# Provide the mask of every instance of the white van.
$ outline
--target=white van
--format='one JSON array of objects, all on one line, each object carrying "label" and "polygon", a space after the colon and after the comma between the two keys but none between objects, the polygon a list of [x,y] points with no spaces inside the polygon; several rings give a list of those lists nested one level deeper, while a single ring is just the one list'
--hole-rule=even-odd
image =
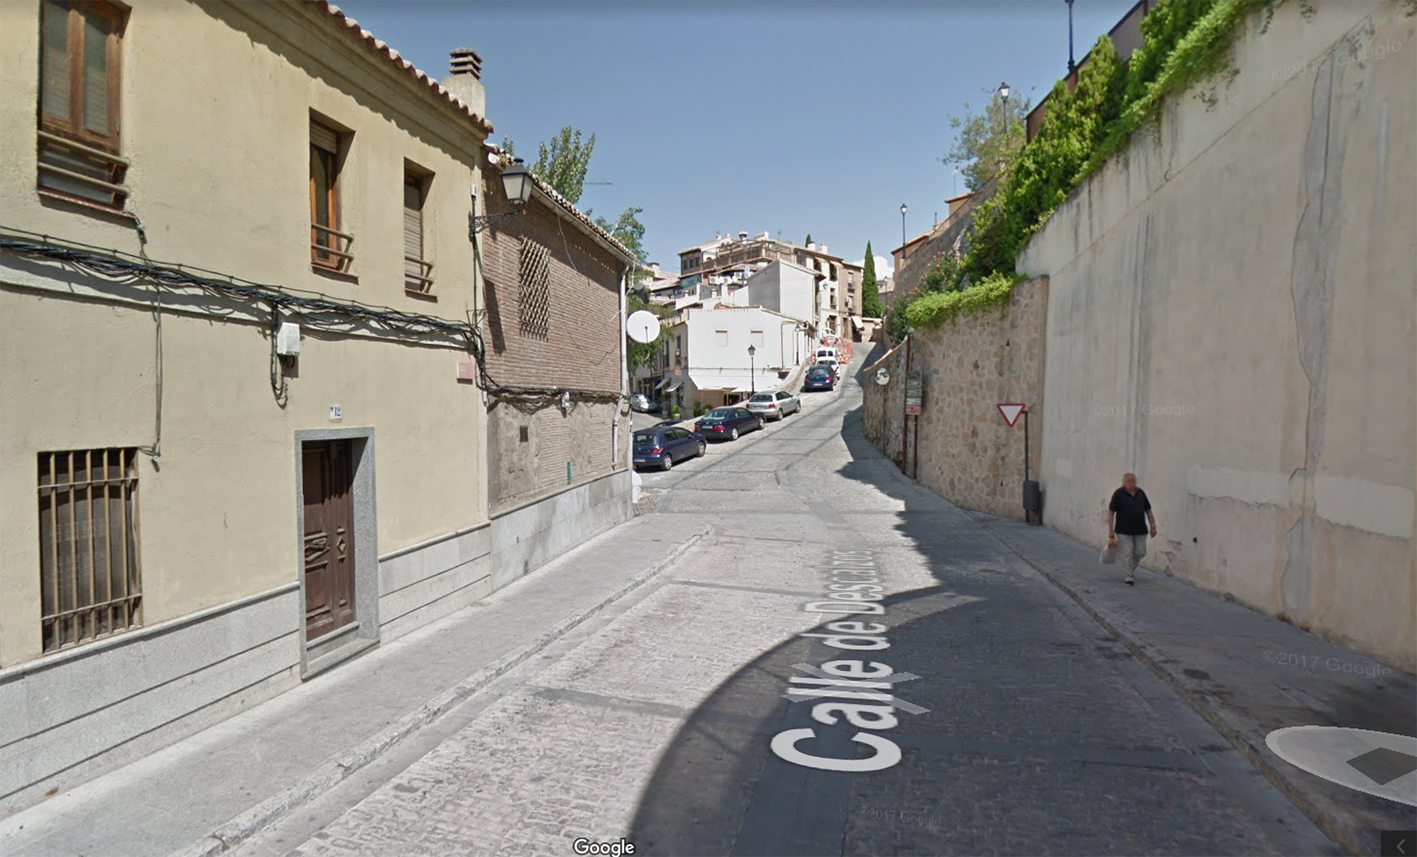
[{"label": "white van", "polygon": [[816,353],[816,358],[815,362],[820,363],[829,361],[835,365],[838,363],[838,356],[835,348],[823,346],[819,348]]}]

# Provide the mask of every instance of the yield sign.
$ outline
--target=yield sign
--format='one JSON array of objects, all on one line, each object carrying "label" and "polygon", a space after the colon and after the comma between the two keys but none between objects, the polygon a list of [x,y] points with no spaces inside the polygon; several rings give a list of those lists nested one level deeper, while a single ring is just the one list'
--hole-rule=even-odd
[{"label": "yield sign", "polygon": [[996,406],[1010,427],[1014,426],[1027,405],[1020,403],[1001,403]]}]

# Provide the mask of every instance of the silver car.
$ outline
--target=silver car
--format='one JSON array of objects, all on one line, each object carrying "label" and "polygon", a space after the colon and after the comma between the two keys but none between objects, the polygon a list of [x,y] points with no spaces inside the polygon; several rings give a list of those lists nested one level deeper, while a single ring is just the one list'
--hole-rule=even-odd
[{"label": "silver car", "polygon": [[801,406],[800,401],[797,397],[786,391],[778,390],[760,392],[753,395],[746,404],[746,408],[752,413],[761,414],[766,418],[772,420],[780,420],[793,413],[799,411]]}]

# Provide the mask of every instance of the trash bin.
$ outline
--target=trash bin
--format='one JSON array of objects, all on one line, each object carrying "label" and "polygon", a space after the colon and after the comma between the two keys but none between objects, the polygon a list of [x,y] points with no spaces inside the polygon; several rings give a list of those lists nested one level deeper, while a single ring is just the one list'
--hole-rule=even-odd
[{"label": "trash bin", "polygon": [[1028,512],[1041,512],[1041,490],[1040,483],[1035,480],[1026,480],[1023,484],[1023,509]]}]

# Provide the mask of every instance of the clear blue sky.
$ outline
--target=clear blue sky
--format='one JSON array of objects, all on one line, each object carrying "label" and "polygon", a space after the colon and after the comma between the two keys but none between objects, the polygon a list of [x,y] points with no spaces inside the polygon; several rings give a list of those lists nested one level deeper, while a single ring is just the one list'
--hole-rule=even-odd
[{"label": "clear blue sky", "polygon": [[[779,2],[437,2],[433,0],[356,0],[340,7],[434,78],[446,75],[449,49],[466,46],[480,52],[494,138],[513,137],[520,156],[534,161],[537,144],[568,123],[598,137],[588,179],[613,183],[588,186],[578,205],[611,219],[628,205],[641,206],[650,259],[677,270],[679,250],[713,237],[715,232],[766,231],[798,243],[808,234],[847,259],[860,259],[869,238],[877,255],[885,255],[901,241],[900,203],[908,203],[907,230],[911,236],[925,230],[962,183],[938,159],[953,143],[949,120],[1004,81],[1035,104],[1067,70],[1067,8],[1064,0],[1011,0]],[[1073,11],[1077,60],[1133,6],[1133,0],[1077,0]]]}]

